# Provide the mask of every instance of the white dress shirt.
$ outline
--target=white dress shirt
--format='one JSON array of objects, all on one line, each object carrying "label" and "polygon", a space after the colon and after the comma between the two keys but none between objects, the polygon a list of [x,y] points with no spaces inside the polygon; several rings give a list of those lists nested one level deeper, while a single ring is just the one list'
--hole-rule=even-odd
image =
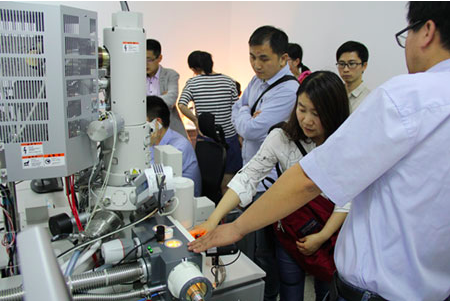
[{"label": "white dress shirt", "polygon": [[324,143],[299,162],[305,172],[332,201],[341,205],[352,199],[353,206],[340,232],[335,251],[335,262],[339,273],[345,280],[358,287],[372,291],[389,300],[443,300],[449,295],[450,281],[450,69],[450,61],[446,60],[434,66],[426,72],[397,76],[375,89],[358,108],[358,114],[351,114],[345,123]]}]

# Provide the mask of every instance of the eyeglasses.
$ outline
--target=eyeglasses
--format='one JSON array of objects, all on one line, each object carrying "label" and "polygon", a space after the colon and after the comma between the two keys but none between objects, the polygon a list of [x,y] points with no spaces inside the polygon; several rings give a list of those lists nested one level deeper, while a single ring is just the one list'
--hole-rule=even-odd
[{"label": "eyeglasses", "polygon": [[363,63],[361,63],[350,61],[352,62],[345,63],[347,62],[337,62],[336,64],[337,68],[342,69],[343,69],[347,66],[350,69],[354,69],[359,65],[363,65]]},{"label": "eyeglasses", "polygon": [[425,22],[426,21],[419,20],[408,26],[404,29],[395,34],[395,37],[397,42],[400,47],[405,48],[408,31],[412,29]]},{"label": "eyeglasses", "polygon": [[159,59],[157,58],[159,57],[153,58],[146,57],[146,62],[151,63]]}]

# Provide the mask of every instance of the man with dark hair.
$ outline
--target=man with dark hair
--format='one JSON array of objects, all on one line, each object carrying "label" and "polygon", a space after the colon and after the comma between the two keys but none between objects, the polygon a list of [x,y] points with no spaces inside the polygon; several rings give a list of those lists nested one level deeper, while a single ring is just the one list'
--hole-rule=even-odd
[{"label": "man with dark hair", "polygon": [[365,70],[366,71],[369,54],[366,46],[361,43],[354,41],[348,41],[341,45],[338,49],[336,53],[337,66],[340,76],[345,83],[349,98],[350,110],[352,112],[359,106],[362,101],[371,91],[364,85],[362,77]]},{"label": "man with dark hair", "polygon": [[[267,135],[269,128],[275,124],[287,120],[296,102],[296,92],[299,85],[296,79],[292,74],[287,63],[288,37],[283,31],[271,26],[262,26],[254,31],[249,40],[250,63],[255,73],[240,99],[234,105],[232,109],[232,120],[237,132],[243,138],[242,153],[244,166],[257,152]],[[278,275],[274,252],[274,239],[272,227],[270,226],[255,233],[255,262],[266,272],[265,285],[265,301],[276,300],[279,289]],[[291,76],[293,80],[288,80],[280,83],[262,95],[265,90],[285,76]],[[261,183],[257,189],[256,200],[266,189]],[[273,171],[270,178],[277,179],[277,174]],[[246,254],[251,256],[254,254]]]},{"label": "man with dark hair", "polygon": [[146,104],[147,121],[151,123],[151,127],[152,131],[151,136],[151,149],[150,147],[152,163],[154,160],[154,145],[170,145],[182,152],[182,176],[193,180],[194,184],[194,196],[198,197],[201,193],[201,177],[200,170],[198,165],[197,158],[192,145],[186,138],[169,128],[171,122],[169,109],[165,102],[158,96],[147,96],[147,106]]},{"label": "man with dark hair", "polygon": [[409,5],[408,26],[396,34],[397,43],[405,49],[405,56],[409,74],[394,77],[370,93],[359,108],[359,114],[352,114],[335,133],[282,175],[273,187],[232,223],[220,226],[188,246],[197,252],[216,246],[227,245],[248,233],[280,219],[306,204],[322,192],[337,205],[342,205],[352,200],[352,208],[343,225],[336,244],[334,257],[337,270],[329,300],[418,300],[441,301],[449,298],[450,288],[450,69],[449,34],[450,2],[421,2],[411,1]]},{"label": "man with dark hair", "polygon": [[284,32],[271,26],[263,26],[254,31],[249,41],[250,62],[255,74],[245,90],[240,100],[235,103],[232,112],[232,119],[238,133],[243,139],[243,163],[245,164],[255,155],[264,139],[267,135],[267,132],[271,126],[277,123],[288,119],[290,113],[296,101],[296,91],[299,85],[297,81],[293,80],[289,80],[281,83],[276,86],[263,95],[254,109],[252,108],[264,90],[281,78],[286,75],[292,75],[287,62],[288,37]]},{"label": "man with dark hair", "polygon": [[151,39],[147,39],[146,44],[146,68],[147,76],[146,80],[147,86],[147,95],[155,95],[161,97],[168,106],[170,110],[171,128],[181,134],[182,136],[187,137],[187,134],[176,107],[176,103],[178,96],[178,87],[179,75],[175,70],[164,67],[160,65],[162,58],[161,49],[161,45],[157,40]]}]

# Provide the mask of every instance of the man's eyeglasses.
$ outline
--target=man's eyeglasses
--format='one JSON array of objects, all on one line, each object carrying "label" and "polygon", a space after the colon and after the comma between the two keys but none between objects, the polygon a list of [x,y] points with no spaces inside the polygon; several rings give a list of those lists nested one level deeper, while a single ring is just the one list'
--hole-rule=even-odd
[{"label": "man's eyeglasses", "polygon": [[152,58],[146,57],[146,62],[151,63],[157,60],[158,58],[159,57],[155,58]]},{"label": "man's eyeglasses", "polygon": [[355,69],[358,65],[362,65],[362,63],[354,62],[352,61],[347,63],[345,62],[337,62],[336,64],[337,68],[342,69],[343,69],[347,66],[350,69]]},{"label": "man's eyeglasses", "polygon": [[397,42],[400,47],[405,48],[408,31],[412,29],[425,22],[426,21],[419,20],[408,26],[402,30],[395,34],[395,37]]}]

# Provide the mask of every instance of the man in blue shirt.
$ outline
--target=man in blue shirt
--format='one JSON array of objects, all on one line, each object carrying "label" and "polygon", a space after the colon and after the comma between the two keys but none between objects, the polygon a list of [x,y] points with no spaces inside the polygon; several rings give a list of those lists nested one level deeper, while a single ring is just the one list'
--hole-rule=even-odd
[{"label": "man in blue shirt", "polygon": [[220,226],[189,246],[198,253],[204,249],[228,244],[239,239],[245,234],[282,218],[304,205],[322,192],[332,201],[339,205],[352,201],[353,206],[339,234],[334,255],[338,274],[335,278],[330,300],[419,300],[442,301],[449,298],[450,290],[450,67],[449,35],[450,2],[423,2],[411,1],[407,17],[409,26],[396,34],[397,43],[404,49],[409,74],[394,77],[370,93],[359,107],[359,114],[352,114],[326,142],[308,154],[297,164],[285,172],[275,184],[237,220],[230,224]]},{"label": "man in blue shirt", "polygon": [[[232,107],[232,121],[238,134],[243,138],[242,150],[243,166],[255,155],[266,137],[270,127],[282,121],[288,120],[290,114],[296,103],[296,92],[299,86],[298,82],[291,72],[287,63],[288,55],[288,37],[284,32],[271,26],[262,26],[254,31],[249,40],[250,62],[255,74],[242,96]],[[266,272],[264,301],[276,301],[279,289],[279,283],[274,252],[274,239],[272,227],[270,226],[255,233],[255,262]],[[262,93],[272,84],[286,75],[293,76],[293,80],[289,80],[281,83],[269,90],[258,102],[253,113],[252,109]],[[266,190],[260,182],[254,201]],[[277,175],[274,170],[269,177],[276,179]]]},{"label": "man in blue shirt", "polygon": [[257,152],[266,137],[270,127],[282,121],[287,120],[296,102],[296,92],[299,86],[298,81],[292,80],[281,83],[270,90],[262,97],[256,107],[255,113],[251,114],[251,109],[259,97],[262,92],[272,84],[284,76],[289,75],[293,76],[287,64],[288,37],[284,32],[271,26],[262,26],[255,31],[250,38],[249,42],[250,62],[255,74],[243,93],[242,97],[235,103],[232,109],[232,120],[238,133],[243,139],[243,147],[242,151],[243,159],[243,164],[246,164]]},{"label": "man in blue shirt", "polygon": [[184,137],[177,132],[169,128],[170,122],[170,114],[169,109],[165,102],[158,96],[147,96],[147,118],[148,122],[155,122],[154,130],[155,129],[151,136],[151,149],[150,147],[152,163],[154,159],[154,145],[170,145],[182,152],[182,176],[193,180],[194,184],[194,196],[197,197],[201,195],[201,176],[195,152],[190,142]]}]

